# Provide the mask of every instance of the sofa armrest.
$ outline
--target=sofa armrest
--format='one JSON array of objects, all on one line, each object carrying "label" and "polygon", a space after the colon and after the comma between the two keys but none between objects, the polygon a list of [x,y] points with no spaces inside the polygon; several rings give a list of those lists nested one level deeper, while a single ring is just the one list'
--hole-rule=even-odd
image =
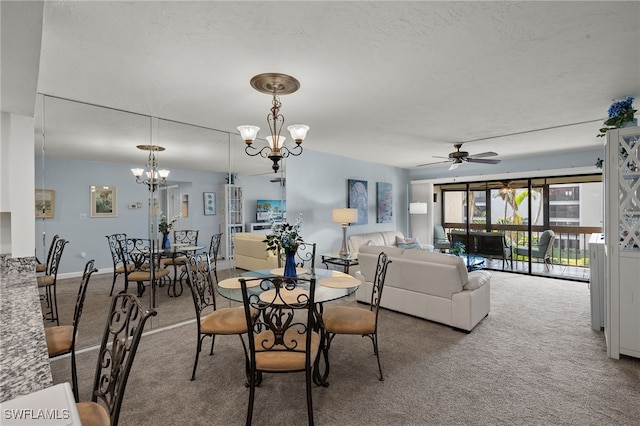
[{"label": "sofa armrest", "polygon": [[490,282],[491,276],[492,276],[490,272],[482,270],[474,271],[469,273],[469,278],[467,282],[463,286],[463,290],[473,290],[477,289]]}]

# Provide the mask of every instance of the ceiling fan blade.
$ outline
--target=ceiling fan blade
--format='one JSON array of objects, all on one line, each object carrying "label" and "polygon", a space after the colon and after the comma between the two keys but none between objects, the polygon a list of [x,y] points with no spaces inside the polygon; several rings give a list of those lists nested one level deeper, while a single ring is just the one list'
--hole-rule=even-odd
[{"label": "ceiling fan blade", "polygon": [[[417,165],[416,167],[420,167],[434,165],[439,164],[448,163],[451,161],[437,161],[439,162],[435,162],[422,164]],[[443,156],[442,158],[444,158]]]},{"label": "ceiling fan blade", "polygon": [[489,164],[498,164],[502,161],[501,160],[495,159],[481,159],[468,157],[467,159],[466,157],[466,161],[471,162]]},{"label": "ceiling fan blade", "polygon": [[475,155],[470,155],[470,157],[477,158],[495,156],[499,155],[498,154],[494,152],[481,152],[483,153],[473,154]]},{"label": "ceiling fan blade", "polygon": [[460,162],[453,162],[449,168],[448,170],[454,170],[458,168],[460,164],[463,164]]},{"label": "ceiling fan blade", "polygon": [[432,156],[432,158],[440,158],[447,159],[450,157],[446,156]]}]

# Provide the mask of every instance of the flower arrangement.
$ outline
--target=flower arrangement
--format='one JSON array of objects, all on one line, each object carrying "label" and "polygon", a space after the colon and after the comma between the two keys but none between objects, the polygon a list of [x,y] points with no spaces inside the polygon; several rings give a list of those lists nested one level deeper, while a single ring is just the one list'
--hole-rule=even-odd
[{"label": "flower arrangement", "polygon": [[456,241],[449,250],[450,254],[453,254],[457,256],[464,254],[466,246],[460,241]]},{"label": "flower arrangement", "polygon": [[623,123],[634,121],[634,113],[638,111],[634,109],[632,105],[634,98],[628,96],[626,99],[615,102],[611,105],[608,111],[608,119],[604,121],[604,126],[599,131],[598,137],[604,137],[607,131],[613,129],[622,127]]},{"label": "flower arrangement", "polygon": [[162,213],[161,213],[159,218],[160,218],[158,226],[159,231],[164,234],[167,234],[173,227],[173,225],[181,215],[182,214],[175,215],[170,222],[167,222],[167,216]]},{"label": "flower arrangement", "polygon": [[278,253],[282,248],[286,251],[296,251],[303,240],[300,232],[302,224],[302,213],[300,213],[293,225],[285,222],[277,222],[270,217],[270,221],[272,224],[272,232],[263,242],[267,243],[267,251],[271,251]]}]

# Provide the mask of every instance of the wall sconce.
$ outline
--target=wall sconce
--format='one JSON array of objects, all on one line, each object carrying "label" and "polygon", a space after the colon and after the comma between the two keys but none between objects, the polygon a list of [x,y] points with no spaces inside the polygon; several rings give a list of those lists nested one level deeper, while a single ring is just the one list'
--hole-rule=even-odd
[{"label": "wall sconce", "polygon": [[427,203],[421,202],[411,202],[409,205],[409,213],[413,215],[416,214],[427,214]]},{"label": "wall sconce", "polygon": [[347,226],[351,223],[357,222],[358,218],[358,210],[354,208],[340,208],[332,210],[332,218],[333,222],[337,223],[341,223],[343,231],[343,238],[341,248],[339,254],[342,257],[348,257],[350,253],[346,241],[346,232]]}]

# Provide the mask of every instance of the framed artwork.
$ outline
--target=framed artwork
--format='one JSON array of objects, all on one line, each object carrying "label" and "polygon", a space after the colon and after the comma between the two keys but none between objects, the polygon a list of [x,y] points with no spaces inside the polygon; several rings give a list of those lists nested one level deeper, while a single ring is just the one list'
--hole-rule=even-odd
[{"label": "framed artwork", "polygon": [[358,221],[355,223],[350,224],[352,225],[363,225],[368,223],[368,181],[356,180],[348,179],[348,208],[356,208],[358,211]]},{"label": "framed artwork", "polygon": [[54,218],[55,198],[55,190],[37,189],[35,191],[35,217],[44,219],[49,218]]},{"label": "framed artwork", "polygon": [[392,194],[392,184],[388,183],[381,182],[377,182],[376,185],[377,209],[377,223],[392,223],[392,209],[393,205]]},{"label": "framed artwork", "polygon": [[215,215],[216,213],[216,196],[215,192],[205,192],[203,193],[204,215]]},{"label": "framed artwork", "polygon": [[189,198],[188,194],[182,194],[181,197],[181,216],[184,218],[188,217],[189,209]]},{"label": "framed artwork", "polygon": [[117,191],[115,186],[105,186],[91,185],[91,210],[90,217],[117,217]]}]

